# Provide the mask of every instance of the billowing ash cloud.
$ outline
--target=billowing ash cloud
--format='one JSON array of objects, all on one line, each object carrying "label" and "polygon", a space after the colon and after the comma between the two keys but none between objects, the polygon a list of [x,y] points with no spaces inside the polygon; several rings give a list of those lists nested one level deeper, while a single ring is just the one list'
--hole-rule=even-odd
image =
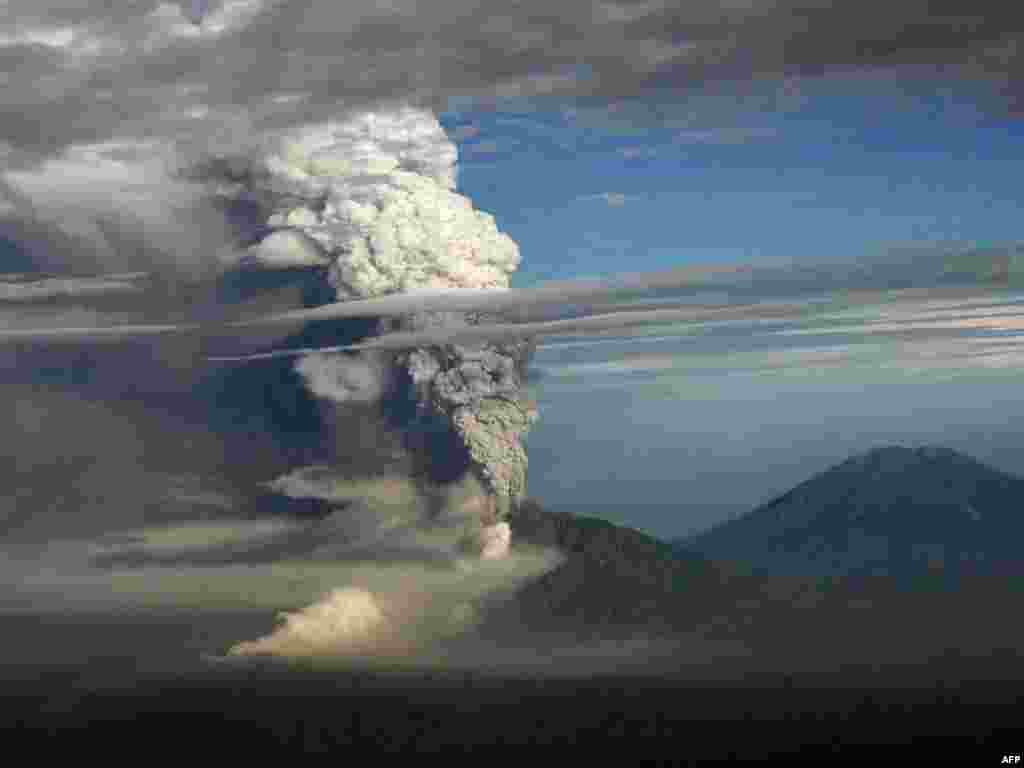
[{"label": "billowing ash cloud", "polygon": [[364,589],[351,587],[333,590],[321,600],[298,611],[282,613],[283,624],[271,634],[258,640],[241,642],[232,648],[229,653],[240,656],[266,654],[293,656],[354,650],[360,645],[372,641],[374,632],[379,631],[384,621],[384,615],[372,594]]},{"label": "billowing ash cloud", "polygon": [[[279,229],[269,234],[258,243],[250,248],[244,260],[252,264],[273,268],[305,267],[323,265],[328,262],[327,256],[317,242],[300,231],[289,229]],[[229,261],[232,257],[229,251],[222,256]]]},{"label": "billowing ash cloud", "polygon": [[[331,477],[330,468],[284,475],[273,488],[290,496],[314,496],[332,502],[333,513],[307,530],[290,531],[252,547],[245,541],[199,554],[130,552],[137,566],[200,567],[229,558],[223,565],[298,552],[313,563],[359,563],[339,572],[334,591],[308,608],[285,616],[283,626],[263,639],[236,647],[236,653],[294,654],[336,652],[351,641],[406,644],[469,625],[474,603],[552,565],[549,556],[524,560],[511,552],[511,528],[498,518],[526,489],[526,454],[520,439],[533,416],[521,393],[530,344],[512,343],[419,348],[402,355],[378,351],[306,355],[293,367],[312,394],[329,402],[331,412],[381,402],[403,378],[410,378],[424,418],[437,420],[466,446],[471,470],[457,488],[426,499],[416,482]],[[244,213],[259,240],[243,249],[229,221],[202,252],[200,265],[239,258],[268,268],[323,267],[340,300],[426,289],[506,289],[520,258],[517,245],[467,199],[455,192],[457,152],[432,114],[412,107],[397,107],[291,129],[279,136],[263,135],[236,153],[198,152],[196,145],[179,144],[174,163],[92,149],[72,190],[57,185],[61,159],[19,173],[11,183],[40,210],[57,212],[82,199],[79,236],[120,248],[103,229],[105,189],[115,191],[108,201],[141,219],[140,236],[173,234],[172,213],[162,210],[153,185],[181,191],[180,210],[212,201],[211,212]],[[481,319],[473,313],[409,314],[381,323],[379,330],[472,326]],[[359,450],[360,434],[338,435]],[[202,241],[210,232],[194,232]]]},{"label": "billowing ash cloud", "polygon": [[[424,347],[408,353],[405,358],[423,408],[448,419],[468,449],[472,461],[497,505],[494,514],[507,514],[509,504],[525,495],[527,483],[527,455],[521,440],[537,416],[536,407],[523,396],[526,363],[534,349],[529,341],[470,346],[450,345],[442,347]],[[430,326],[419,322],[419,329]]]},{"label": "billowing ash cloud", "polygon": [[[233,201],[250,201],[266,215],[267,234],[246,255],[266,266],[329,262],[329,281],[340,299],[365,298],[410,291],[446,289],[505,289],[521,258],[515,241],[497,229],[492,216],[474,209],[469,199],[455,192],[457,151],[432,113],[407,105],[350,115],[346,118],[304,127],[262,142],[263,155],[229,158],[199,166],[194,174],[216,194]],[[514,342],[473,347],[422,347],[398,359],[410,374],[423,410],[445,419],[468,449],[471,460],[500,513],[526,491],[526,455],[521,440],[535,414],[521,397],[525,364],[531,345]],[[314,394],[337,403],[372,402],[388,393],[390,362],[381,356],[308,355],[295,366]],[[463,327],[480,322],[472,313],[414,313],[381,323],[381,330]]]},{"label": "billowing ash cloud", "polygon": [[[237,194],[255,196],[270,212],[266,223],[275,230],[248,252],[256,261],[303,264],[317,261],[316,248],[332,263],[331,280],[341,298],[374,296],[420,288],[505,288],[520,259],[515,241],[497,230],[492,215],[474,209],[470,201],[455,192],[457,151],[432,113],[407,106],[390,111],[366,112],[344,120],[303,128],[273,141],[244,186],[237,182],[233,189]],[[232,188],[221,187],[221,192],[230,194]]]},{"label": "billowing ash cloud", "polygon": [[77,241],[81,247],[94,253],[94,260],[113,270],[157,269],[194,278],[206,275],[215,265],[214,254],[228,247],[235,236],[221,212],[212,207],[202,187],[178,176],[174,170],[175,157],[172,148],[157,141],[139,143],[111,141],[72,147],[61,155],[29,169],[10,171],[4,175],[29,219],[58,230]]},{"label": "billowing ash cloud", "polygon": [[378,401],[386,394],[392,384],[393,374],[388,360],[379,353],[369,352],[354,354],[313,354],[302,357],[294,366],[309,388],[315,395],[340,403],[366,403]]}]

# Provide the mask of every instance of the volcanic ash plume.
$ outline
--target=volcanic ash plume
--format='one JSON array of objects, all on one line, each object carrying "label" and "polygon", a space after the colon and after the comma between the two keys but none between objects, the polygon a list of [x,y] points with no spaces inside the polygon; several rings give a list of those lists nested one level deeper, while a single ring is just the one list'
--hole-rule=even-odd
[{"label": "volcanic ash plume", "polygon": [[371,593],[359,588],[334,589],[320,601],[297,612],[280,614],[283,624],[271,634],[253,641],[242,642],[229,649],[229,656],[265,655],[300,656],[353,649],[368,641],[384,622],[384,615]]},{"label": "volcanic ash plume", "polygon": [[379,400],[388,390],[391,379],[387,361],[382,355],[369,351],[353,355],[343,354],[311,354],[303,357],[295,364],[295,370],[303,379],[310,390],[316,395],[339,403],[372,402]]},{"label": "volcanic ash plume", "polygon": [[347,120],[310,127],[274,142],[254,175],[255,194],[270,214],[267,224],[275,230],[253,249],[252,256],[291,249],[308,254],[309,247],[292,246],[290,237],[287,249],[268,241],[281,238],[280,231],[292,231],[317,244],[331,264],[330,279],[340,297],[368,297],[421,288],[506,288],[521,258],[515,241],[497,230],[492,216],[474,209],[470,200],[455,192],[457,151],[432,113],[407,107],[388,112],[365,113]]},{"label": "volcanic ash plume", "polygon": [[[340,299],[369,297],[426,288],[506,288],[521,258],[515,241],[497,230],[492,216],[474,209],[469,199],[455,192],[457,151],[432,113],[404,106],[391,111],[366,113],[341,121],[310,127],[271,142],[263,159],[245,172],[233,169],[234,186],[221,184],[220,192],[256,201],[267,215],[268,234],[247,252],[248,259],[268,266],[328,263],[328,278]],[[415,350],[396,359],[412,377],[422,412],[441,417],[466,445],[474,470],[490,496],[482,520],[491,525],[510,508],[511,502],[525,493],[527,457],[521,439],[537,414],[522,395],[525,367],[533,346],[525,342],[517,344],[485,344],[474,348],[452,345]],[[381,359],[349,359],[334,361],[320,354],[300,362],[296,368],[316,394],[337,401],[367,401],[382,395]],[[419,314],[382,325],[381,330],[473,324],[480,317],[455,313]]]},{"label": "volcanic ash plume", "polygon": [[486,559],[498,559],[506,556],[510,547],[511,537],[511,530],[508,522],[502,522],[483,528],[482,533],[482,547],[481,558]]},{"label": "volcanic ash plume", "polygon": [[472,465],[497,506],[486,516],[503,517],[511,504],[526,493],[527,454],[521,440],[537,416],[536,408],[523,395],[525,365],[533,348],[528,342],[518,344],[487,344],[480,347],[467,347],[458,345],[416,350],[408,354],[407,363],[423,407],[447,418],[468,449]]}]

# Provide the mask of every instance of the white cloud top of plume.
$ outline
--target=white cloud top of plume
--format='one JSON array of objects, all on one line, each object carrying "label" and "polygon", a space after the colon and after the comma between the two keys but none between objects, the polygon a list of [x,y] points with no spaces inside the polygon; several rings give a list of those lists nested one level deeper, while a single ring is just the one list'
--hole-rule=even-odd
[{"label": "white cloud top of plume", "polygon": [[[509,275],[520,263],[517,244],[497,229],[492,215],[475,210],[469,200],[455,192],[457,151],[434,116],[426,111],[406,107],[387,111],[364,112],[349,119],[304,128],[273,141],[268,153],[257,161],[259,176],[247,189],[239,185],[238,193],[257,191],[267,196],[273,209],[268,225],[293,228],[317,243],[332,260],[331,279],[342,298],[372,296],[421,288],[507,288]],[[266,241],[281,235],[274,233],[258,247],[267,251]]]}]

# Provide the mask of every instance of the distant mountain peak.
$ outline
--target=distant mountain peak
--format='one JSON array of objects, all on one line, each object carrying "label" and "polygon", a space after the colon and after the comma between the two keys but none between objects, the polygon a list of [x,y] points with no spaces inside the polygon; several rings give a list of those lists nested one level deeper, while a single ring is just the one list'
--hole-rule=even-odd
[{"label": "distant mountain peak", "polygon": [[1020,514],[1020,499],[1024,497],[1024,479],[1000,471],[944,445],[926,443],[914,445],[885,444],[858,454],[814,476],[771,501],[742,516],[726,522],[687,541],[686,549],[709,557],[743,562],[765,570],[833,575],[872,572],[901,572],[939,562],[958,567],[996,561],[1013,562],[1020,558],[1016,543],[1024,538],[1024,515]]},{"label": "distant mountain peak", "polygon": [[914,451],[925,458],[944,458],[963,457],[965,455],[945,446],[937,444],[924,444],[918,446]]},{"label": "distant mountain peak", "polygon": [[925,443],[913,445],[891,444],[878,446],[849,458],[838,466],[878,466],[882,468],[900,468],[909,464],[919,464],[927,462],[967,462],[981,464],[970,456],[940,444]]},{"label": "distant mountain peak", "polygon": [[909,456],[914,455],[925,458],[965,457],[967,455],[943,445],[935,443],[917,443],[915,444],[888,444],[877,446],[853,457],[862,456],[876,456],[880,457],[893,456]]}]

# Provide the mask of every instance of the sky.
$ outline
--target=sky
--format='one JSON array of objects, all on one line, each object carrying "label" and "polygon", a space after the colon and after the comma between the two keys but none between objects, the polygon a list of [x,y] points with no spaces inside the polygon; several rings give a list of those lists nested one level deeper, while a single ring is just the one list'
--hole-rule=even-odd
[{"label": "sky", "polygon": [[[457,521],[471,517],[473,488],[411,489],[386,411],[382,356],[316,358],[316,385],[303,388],[291,361],[212,362],[181,341],[92,348],[92,337],[35,350],[6,343],[36,329],[207,320],[216,311],[189,293],[253,262],[280,280],[250,307],[255,314],[437,287],[488,290],[703,265],[743,267],[695,292],[703,300],[767,301],[805,281],[795,310],[778,317],[768,305],[718,323],[693,320],[625,334],[541,339],[530,386],[541,414],[528,439],[531,494],[552,507],[601,516],[664,538],[683,536],[750,509],[848,456],[886,441],[940,442],[1017,472],[1024,398],[1018,397],[1021,251],[1023,30],[1011,4],[989,0],[694,0],[585,0],[336,2],[332,0],[223,0],[55,3],[7,0],[0,14],[0,273],[49,272],[65,280],[43,284],[7,277],[0,292],[0,365],[10,380],[4,419],[20,448],[3,466],[19,482],[19,494],[0,505],[5,532],[53,544],[54,573],[15,569],[6,581],[67,600],[201,605],[203,542],[223,556],[209,529],[186,526],[174,547],[179,569],[143,569],[138,582],[93,567],[97,536],[127,531],[129,555],[153,557],[167,537],[152,527],[233,514],[233,552],[249,555],[253,536],[272,550],[336,558],[342,516],[316,530],[254,531],[237,518],[267,482],[287,483],[329,456],[337,473],[374,468],[381,476],[356,492],[349,476],[318,484],[319,501],[359,504],[384,543],[379,572],[339,567],[310,574],[293,604],[374,624],[393,609],[435,640],[450,629],[423,597],[433,589],[446,611],[552,566],[539,554],[452,578],[425,576],[453,537],[414,522],[441,506]],[[349,345],[370,331],[337,318],[259,340],[265,346]],[[965,280],[997,306],[969,305],[934,286],[950,255],[968,253]],[[325,579],[353,580],[358,590],[313,603]],[[846,280],[859,269],[860,287],[884,291],[846,306]],[[1009,279],[986,283],[985,271],[1003,257]],[[808,301],[815,288],[839,303],[819,311]],[[883,293],[894,283],[928,289],[912,296]],[[283,583],[270,565],[249,586]],[[421,578],[434,586],[410,592],[403,585]],[[330,266],[330,285],[307,277]]]},{"label": "sky", "polygon": [[[1013,474],[1024,473],[1021,457],[1024,402],[1020,395],[1020,295],[1000,306],[1007,314],[991,316],[997,310],[956,307],[943,314],[930,310],[886,321],[884,308],[876,306],[859,311],[870,323],[831,326],[819,320],[667,330],[645,341],[612,339],[549,344],[539,351],[535,364],[542,374],[534,386],[542,417],[530,438],[531,490],[553,507],[602,517],[667,538],[684,537],[749,511],[852,456],[882,445],[943,444]],[[972,315],[982,316],[988,327],[969,327]]]},{"label": "sky", "polygon": [[772,263],[787,259],[858,259],[911,243],[954,242],[986,245],[1019,240],[1021,147],[1024,131],[1020,119],[987,113],[985,88],[953,87],[946,81],[927,83],[891,74],[789,80],[764,87],[764,109],[745,109],[733,103],[733,113],[709,123],[700,119],[708,94],[680,95],[674,109],[693,112],[692,128],[682,118],[669,127],[647,126],[640,119],[618,127],[568,111],[453,112],[442,115],[447,130],[460,139],[460,185],[521,244],[525,257],[515,280],[524,285],[539,279],[614,273],[625,263],[636,269],[656,269],[694,262]]},{"label": "sky", "polygon": [[[515,283],[613,273],[621,268],[654,269],[712,261],[749,264],[868,262],[909,247],[937,253],[1021,242],[1023,124],[1018,116],[993,114],[986,84],[929,82],[911,73],[859,74],[789,80],[764,88],[765,110],[734,109],[732,124],[708,128],[608,125],[570,111],[446,113],[443,123],[460,140],[461,184],[520,243],[525,255]],[[718,352],[720,374],[706,387],[689,386],[681,375],[657,392],[613,371],[582,370],[575,384],[539,385],[544,416],[530,441],[531,489],[554,506],[598,515],[666,537],[682,537],[754,508],[854,453],[889,442],[941,442],[1009,471],[1022,472],[1020,426],[1024,408],[1013,379],[929,370],[908,378],[894,370],[882,376],[849,365],[811,379],[729,371],[739,349],[754,345],[745,332],[706,343],[712,358]],[[637,345],[594,345],[576,352],[596,364],[618,360]],[[672,108],[690,114],[698,127],[708,93],[682,96]],[[538,368],[564,371],[567,351],[554,344],[537,358]],[[646,344],[686,365],[689,347],[673,339]],[[902,356],[891,346],[873,356],[894,366]],[[775,352],[784,358],[787,344],[774,340]],[[648,375],[662,381],[670,375],[657,369]]]}]

